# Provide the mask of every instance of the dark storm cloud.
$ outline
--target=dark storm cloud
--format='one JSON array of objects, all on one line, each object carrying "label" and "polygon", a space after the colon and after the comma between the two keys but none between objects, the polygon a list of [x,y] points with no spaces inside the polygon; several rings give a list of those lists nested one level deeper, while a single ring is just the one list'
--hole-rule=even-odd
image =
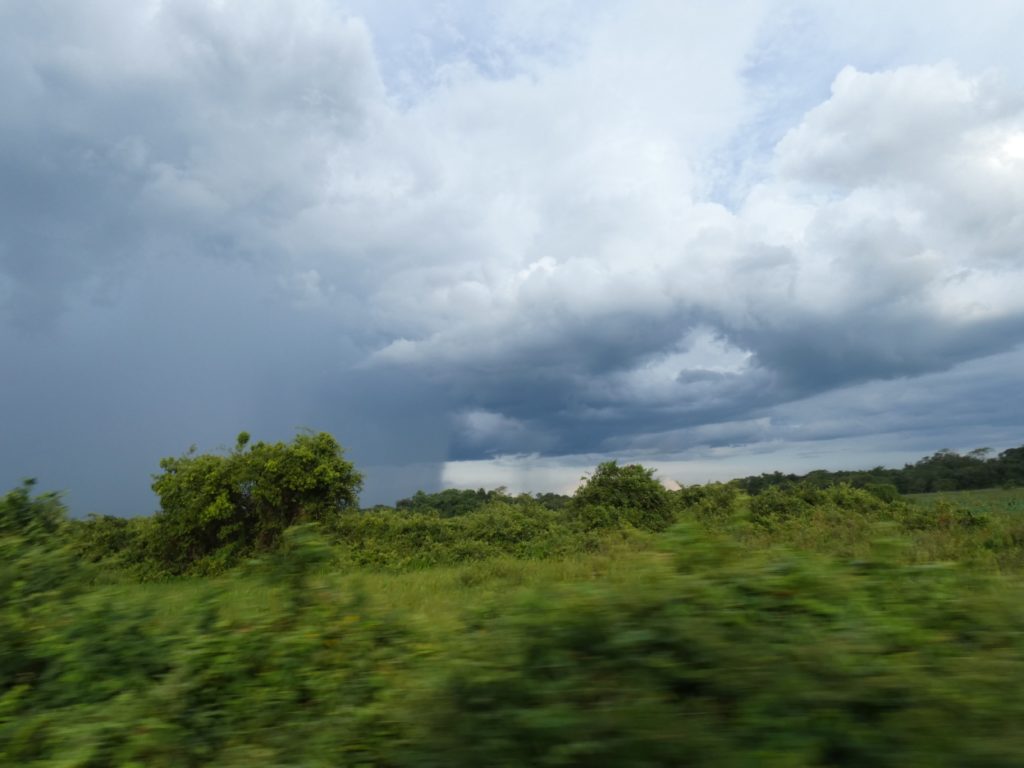
[{"label": "dark storm cloud", "polygon": [[[413,378],[367,385],[349,372],[375,334],[348,326],[349,311],[317,311],[319,285],[301,260],[297,265],[285,225],[321,198],[330,150],[361,131],[366,110],[381,93],[365,27],[323,5],[311,5],[305,17],[279,15],[280,8],[176,2],[158,5],[108,3],[4,7],[1,97],[7,106],[0,124],[0,338],[4,355],[2,464],[5,483],[36,474],[47,487],[67,487],[74,511],[151,512],[150,478],[160,456],[182,452],[192,443],[215,450],[244,428],[263,438],[286,438],[302,425],[357,438],[360,462],[415,461],[435,466],[445,458],[445,439],[421,418],[398,419],[401,408],[367,417],[383,399],[418,403],[424,390]],[[398,433],[409,429],[408,450],[383,447],[377,432]]]},{"label": "dark storm cloud", "polygon": [[[624,4],[424,6],[353,6],[366,20],[347,15],[341,3],[225,2],[0,3],[0,332],[0,351],[10,364],[0,386],[1,460],[7,485],[26,473],[72,491],[76,511],[149,511],[148,478],[161,455],[228,444],[242,428],[262,439],[286,439],[301,426],[332,430],[369,475],[367,502],[386,501],[436,483],[443,462],[525,452],[551,457],[824,439],[859,434],[858,420],[816,411],[833,393],[957,371],[1023,341],[1024,111],[1012,77],[981,76],[978,62],[933,66],[864,52],[836,62],[821,48],[821,70],[796,78],[791,60],[765,50],[818,28],[835,37],[850,26],[843,13],[802,9],[807,26],[782,24],[772,3],[661,6],[649,13]],[[934,430],[912,398],[901,407],[907,432]],[[782,112],[771,95],[774,66],[794,89]],[[998,419],[998,410],[943,409],[953,430],[961,418]],[[955,13],[928,16],[934,29],[956,29]]]},{"label": "dark storm cloud", "polygon": [[2,269],[25,296],[63,294],[86,282],[110,280],[126,262],[146,257],[176,258],[180,252],[250,257],[281,249],[274,239],[274,226],[318,198],[325,150],[360,127],[364,105],[377,89],[367,33],[357,24],[324,12],[316,19],[276,19],[272,7],[238,16],[239,7],[230,3],[218,9],[198,3],[134,4],[103,2],[86,6],[74,3],[5,7],[5,76],[0,93],[7,107],[0,131],[0,161],[3,173]]}]

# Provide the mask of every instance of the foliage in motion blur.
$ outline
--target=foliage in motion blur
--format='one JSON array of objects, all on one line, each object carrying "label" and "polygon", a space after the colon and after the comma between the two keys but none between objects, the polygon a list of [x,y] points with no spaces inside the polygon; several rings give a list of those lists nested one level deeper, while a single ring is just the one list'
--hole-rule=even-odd
[{"label": "foliage in motion blur", "polygon": [[249,445],[244,434],[230,455],[168,458],[154,484],[164,507],[153,519],[68,521],[58,495],[35,493],[28,483],[0,498],[0,764],[58,765],[701,766],[740,765],[1019,766],[1024,760],[1024,690],[1011,682],[1024,677],[1024,492],[1003,491],[996,502],[908,501],[878,485],[793,483],[750,496],[737,482],[668,490],[644,467],[601,464],[572,498],[509,496],[502,491],[421,494],[395,509],[357,510],[359,476],[330,435],[302,435],[291,444]]}]

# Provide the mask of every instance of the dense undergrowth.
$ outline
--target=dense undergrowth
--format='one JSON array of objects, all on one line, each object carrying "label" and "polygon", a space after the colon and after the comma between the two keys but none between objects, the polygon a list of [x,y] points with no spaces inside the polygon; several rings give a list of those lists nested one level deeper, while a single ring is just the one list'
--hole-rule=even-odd
[{"label": "dense undergrowth", "polygon": [[494,498],[472,511],[452,516],[421,510],[350,511],[316,523],[295,521],[268,551],[250,551],[231,566],[199,558],[187,578],[173,575],[145,544],[145,522],[69,524],[57,497],[21,487],[0,501],[0,764],[42,766],[189,765],[566,766],[1018,766],[1024,759],[1024,572],[1024,518],[1012,511],[979,511],[942,500],[923,505],[849,486],[778,488],[752,497],[727,484],[655,491],[646,470],[602,465],[586,488],[560,510],[529,499]]}]

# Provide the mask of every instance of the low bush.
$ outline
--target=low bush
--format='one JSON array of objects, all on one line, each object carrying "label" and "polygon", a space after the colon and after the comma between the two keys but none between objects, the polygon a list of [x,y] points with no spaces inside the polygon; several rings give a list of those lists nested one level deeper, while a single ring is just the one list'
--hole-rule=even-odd
[{"label": "low bush", "polygon": [[455,517],[442,517],[435,513],[408,513],[385,510],[336,518],[330,530],[338,546],[339,558],[343,564],[396,570],[437,565],[450,565],[502,556],[530,559],[584,551],[593,546],[594,539],[571,524],[564,515],[536,503],[513,503],[494,501],[474,511]]},{"label": "low bush", "polygon": [[733,484],[711,483],[700,486],[689,486],[680,488],[675,494],[675,504],[681,516],[698,520],[703,524],[716,526],[731,525],[736,518],[746,514],[747,509],[743,495]]}]

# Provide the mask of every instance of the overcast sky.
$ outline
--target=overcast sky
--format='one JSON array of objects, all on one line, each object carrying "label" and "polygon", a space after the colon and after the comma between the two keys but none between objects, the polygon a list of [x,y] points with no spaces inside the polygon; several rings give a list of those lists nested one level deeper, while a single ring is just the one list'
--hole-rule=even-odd
[{"label": "overcast sky", "polygon": [[65,489],[73,513],[150,514],[157,506],[149,485],[161,457],[228,446],[243,428],[262,440],[290,439],[301,426],[332,432],[367,476],[366,505],[452,484],[564,491],[599,460],[614,458],[660,467],[662,478],[697,482],[773,470],[900,465],[941,448],[1010,447],[1024,442],[1024,57],[1019,54],[1024,5],[1016,0],[872,2],[621,2],[342,0],[0,0],[0,480],[6,488],[31,475],[46,489]]}]

